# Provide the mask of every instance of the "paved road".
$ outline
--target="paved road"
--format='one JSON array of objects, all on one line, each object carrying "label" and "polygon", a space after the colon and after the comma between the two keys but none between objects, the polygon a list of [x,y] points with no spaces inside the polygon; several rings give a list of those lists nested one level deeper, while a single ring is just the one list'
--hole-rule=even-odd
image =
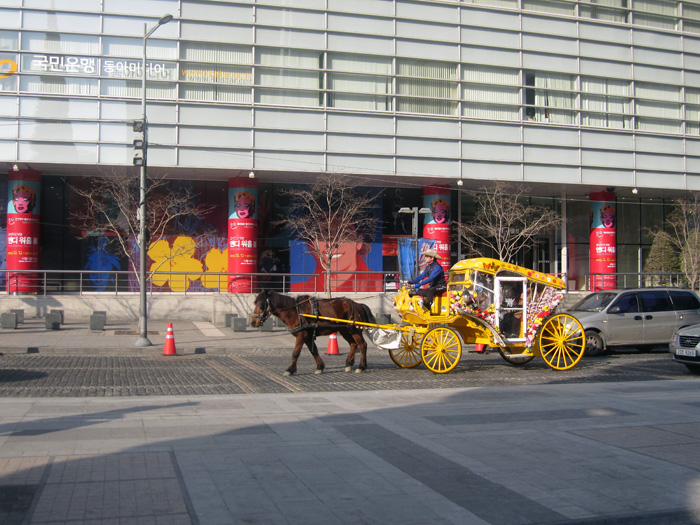
[{"label": "paved road", "polygon": [[475,387],[689,379],[693,377],[684,366],[673,362],[667,352],[656,352],[648,354],[622,353],[596,358],[585,358],[573,369],[566,371],[551,370],[540,357],[523,366],[510,365],[496,353],[482,355],[471,352],[465,353],[458,367],[448,374],[435,374],[421,365],[413,369],[398,368],[390,359],[387,352],[374,348],[368,354],[369,369],[361,374],[344,372],[345,355],[323,356],[327,367],[323,375],[314,375],[315,365],[307,350],[300,357],[298,375],[283,378],[282,373],[289,364],[291,349],[239,349],[224,355],[194,354],[166,357],[152,351],[144,355],[81,355],[13,354],[0,356],[0,397],[83,397],[161,395],[194,395],[350,391]]}]

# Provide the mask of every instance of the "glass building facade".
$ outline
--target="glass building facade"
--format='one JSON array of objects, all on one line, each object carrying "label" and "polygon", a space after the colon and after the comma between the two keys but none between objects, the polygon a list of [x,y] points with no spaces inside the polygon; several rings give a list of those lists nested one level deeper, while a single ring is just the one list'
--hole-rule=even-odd
[{"label": "glass building facade", "polygon": [[[567,222],[532,263],[544,270],[579,276],[588,272],[589,193],[614,188],[618,209],[618,271],[640,271],[650,241],[648,228],[661,226],[668,199],[700,188],[700,2],[659,0],[441,0],[265,0],[261,1],[171,0],[0,0],[0,162],[41,171],[44,196],[43,252],[62,255],[41,258],[44,268],[82,269],[88,252],[71,233],[69,185],[74,178],[103,176],[110,170],[133,169],[133,121],[141,118],[142,75],[146,74],[149,130],[149,171],[201,188],[203,197],[225,208],[211,223],[225,226],[226,204],[221,198],[228,179],[254,172],[265,192],[289,183],[312,181],[319,173],[347,173],[377,188],[407,188],[406,195],[428,185],[445,185],[453,194],[452,220],[468,215],[470,202],[461,190],[480,188],[498,180],[528,184],[534,200],[559,208]],[[167,12],[176,18],[148,38],[146,71],[142,66],[145,26],[151,28]],[[385,196],[384,217],[393,203]],[[387,235],[403,233],[389,227]]]}]

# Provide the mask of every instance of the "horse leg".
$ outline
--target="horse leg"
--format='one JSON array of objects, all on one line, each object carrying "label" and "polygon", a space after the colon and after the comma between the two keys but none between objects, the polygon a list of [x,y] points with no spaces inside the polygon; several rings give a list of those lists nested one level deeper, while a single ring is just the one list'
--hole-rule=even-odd
[{"label": "horse leg", "polygon": [[355,361],[356,348],[357,346],[353,336],[348,333],[344,331],[340,332],[342,336],[348,343],[350,347],[350,351],[347,358],[346,357],[345,370],[347,372],[351,372]]},{"label": "horse leg", "polygon": [[362,333],[360,333],[355,335],[355,339],[360,349],[361,354],[360,363],[358,367],[355,371],[357,373],[362,373],[367,367],[367,357],[366,359],[367,351],[367,344],[363,337]]},{"label": "horse leg", "polygon": [[320,355],[314,338],[309,336],[306,341],[306,344],[310,351],[316,362],[316,369],[315,374],[322,374],[325,368],[325,364]]},{"label": "horse leg", "polygon": [[285,376],[289,376],[294,374],[297,370],[297,361],[301,352],[302,347],[304,342],[305,335],[303,332],[299,332],[296,337],[296,341],[292,356],[292,360],[290,365],[283,374]]}]

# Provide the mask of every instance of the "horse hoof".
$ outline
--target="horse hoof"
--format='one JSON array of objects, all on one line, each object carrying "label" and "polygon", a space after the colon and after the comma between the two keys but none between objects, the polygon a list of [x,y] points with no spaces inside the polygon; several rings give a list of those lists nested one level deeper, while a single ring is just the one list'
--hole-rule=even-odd
[{"label": "horse hoof", "polygon": [[286,376],[291,376],[292,374],[293,373],[289,371],[285,371],[283,374],[283,376],[288,377]]},{"label": "horse hoof", "polygon": [[315,372],[316,376],[317,375],[323,374],[323,370],[321,369],[317,369]]},{"label": "horse hoof", "polygon": [[352,366],[346,366],[344,370],[346,371],[344,372],[352,372]]},{"label": "horse hoof", "polygon": [[356,370],[355,368],[355,373],[363,373],[364,371],[364,369],[358,368]]}]

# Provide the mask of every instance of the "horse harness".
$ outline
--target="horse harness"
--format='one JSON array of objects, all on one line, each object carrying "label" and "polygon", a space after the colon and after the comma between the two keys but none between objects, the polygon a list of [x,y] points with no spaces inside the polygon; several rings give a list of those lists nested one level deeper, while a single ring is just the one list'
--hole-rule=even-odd
[{"label": "horse harness", "polygon": [[[295,307],[300,326],[289,330],[292,335],[304,330],[312,330],[312,337],[315,341],[317,330],[325,328],[337,328],[339,324],[318,324],[320,313],[318,307],[318,301],[314,296],[301,301],[295,301]],[[252,317],[258,318],[258,323],[262,324],[272,315],[278,315],[273,309],[268,296],[266,296],[264,304],[261,307],[262,314],[252,314]],[[301,312],[301,306],[308,301],[311,304],[312,314],[316,318],[314,323],[310,322],[308,317]],[[354,326],[355,308],[353,304],[353,314],[352,325]]]},{"label": "horse harness", "polygon": [[[318,301],[315,297],[311,297],[302,301],[297,301],[296,304],[297,316],[299,320],[299,327],[290,330],[290,333],[294,334],[304,330],[312,330],[312,339],[315,340],[316,336],[316,331],[319,329],[328,329],[339,328],[338,324],[319,324],[319,318],[320,314],[318,306]],[[300,306],[307,302],[311,303],[312,315],[315,316],[315,322],[311,323],[308,314],[302,314]],[[354,306],[353,304],[352,326],[355,326],[355,315]]]}]

